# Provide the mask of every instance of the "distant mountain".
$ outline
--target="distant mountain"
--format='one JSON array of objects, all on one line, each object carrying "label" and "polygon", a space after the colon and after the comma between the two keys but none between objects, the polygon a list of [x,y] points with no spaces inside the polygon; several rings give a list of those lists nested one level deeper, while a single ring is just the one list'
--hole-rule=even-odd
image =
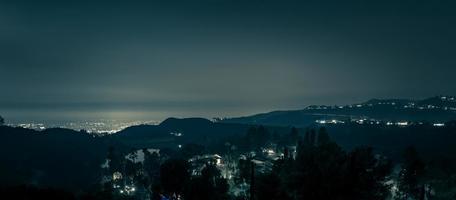
[{"label": "distant mountain", "polygon": [[[185,118],[181,119],[177,118],[168,118],[158,125],[140,125],[127,128],[111,136],[115,140],[122,144],[136,148],[152,147],[169,147],[176,146],[179,144],[194,143],[207,145],[216,143],[223,140],[228,137],[236,135],[244,135],[250,126],[245,124],[227,123],[218,123],[202,118]],[[289,131],[288,129],[280,127],[267,127],[270,129],[275,130],[280,133]]]},{"label": "distant mountain", "polygon": [[290,126],[305,127],[314,123],[318,120],[336,120],[371,119],[383,121],[413,121],[444,122],[456,119],[456,97],[448,96],[438,96],[420,100],[396,99],[373,99],[363,103],[339,106],[313,105],[301,110],[277,111],[249,116],[243,117],[223,119],[218,122],[225,123],[257,124],[279,126]]}]

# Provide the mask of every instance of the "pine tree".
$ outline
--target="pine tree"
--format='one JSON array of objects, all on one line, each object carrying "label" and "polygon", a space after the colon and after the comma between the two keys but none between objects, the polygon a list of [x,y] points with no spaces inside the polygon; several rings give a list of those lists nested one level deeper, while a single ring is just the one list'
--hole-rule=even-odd
[{"label": "pine tree", "polygon": [[5,122],[3,117],[1,115],[0,118],[0,127],[2,124],[3,126]]},{"label": "pine tree", "polygon": [[399,186],[398,184],[399,192],[399,199],[406,199],[410,198],[419,199],[423,185],[422,185],[420,180],[424,174],[425,165],[424,164],[419,157],[417,152],[415,148],[411,146],[407,148],[404,152],[404,163],[402,164],[402,168],[399,175]]},{"label": "pine tree", "polygon": [[292,145],[296,145],[297,141],[298,143],[299,136],[299,132],[297,128],[293,127],[292,126],[290,133],[290,144]]},{"label": "pine tree", "polygon": [[319,130],[318,135],[318,145],[324,145],[329,143],[330,141],[329,135],[328,134],[325,128],[323,127],[322,126]]},{"label": "pine tree", "polygon": [[307,129],[305,134],[304,143],[306,145],[310,145],[311,143],[310,135],[310,131]]},{"label": "pine tree", "polygon": [[309,143],[311,146],[315,145],[316,139],[316,133],[314,129],[311,129],[309,139]]}]

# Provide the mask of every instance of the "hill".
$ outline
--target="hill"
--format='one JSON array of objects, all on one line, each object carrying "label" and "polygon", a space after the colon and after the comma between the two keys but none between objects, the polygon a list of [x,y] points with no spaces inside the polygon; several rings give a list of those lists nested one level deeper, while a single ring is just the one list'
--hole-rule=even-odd
[{"label": "hill", "polygon": [[101,138],[97,138],[84,132],[79,132],[67,129],[56,128],[39,131],[28,129],[4,126],[0,126],[0,156],[2,160],[0,167],[0,183],[12,185],[17,184],[27,184],[38,185],[46,187],[57,187],[72,190],[82,190],[90,185],[98,182],[100,166],[106,155],[107,145]]},{"label": "hill", "polygon": [[[180,144],[194,143],[204,145],[210,145],[217,144],[229,137],[244,135],[247,131],[250,125],[231,123],[218,123],[202,118],[186,118],[182,119],[176,118],[168,118],[158,125],[140,125],[127,128],[111,136],[110,137],[124,145],[133,148],[141,148],[150,147],[158,148],[167,147],[176,147]],[[279,133],[284,133],[288,131],[288,128],[278,127],[268,127],[269,129],[277,131]]]},{"label": "hill", "polygon": [[456,98],[447,96],[438,96],[420,100],[396,99],[373,99],[363,103],[339,106],[313,105],[300,110],[281,111],[277,111],[249,116],[233,118],[222,119],[218,122],[227,123],[258,124],[280,126],[290,126],[305,127],[314,123],[318,120],[334,120],[347,121],[361,119],[366,119],[382,121],[412,121],[443,122],[450,121],[456,119]]}]

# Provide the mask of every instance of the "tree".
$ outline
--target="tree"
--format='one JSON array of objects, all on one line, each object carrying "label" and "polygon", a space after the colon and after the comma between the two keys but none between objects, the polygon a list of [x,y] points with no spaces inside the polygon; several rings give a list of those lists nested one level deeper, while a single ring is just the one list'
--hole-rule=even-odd
[{"label": "tree", "polygon": [[362,199],[385,200],[389,193],[389,187],[384,184],[386,177],[391,173],[392,167],[391,161],[381,156],[375,156],[371,147],[361,147],[355,149],[347,155],[346,167],[345,186],[348,188],[347,191],[352,191],[347,196],[351,199]]},{"label": "tree", "polygon": [[214,164],[208,164],[202,169],[201,176],[193,177],[187,186],[185,195],[185,199],[192,200],[227,200],[229,196],[228,195],[228,185],[225,179],[222,177],[220,172]]},{"label": "tree", "polygon": [[250,169],[251,161],[250,159],[244,160],[245,159],[240,159],[238,162],[239,177],[241,182],[245,181],[246,182],[250,182]]},{"label": "tree", "polygon": [[111,176],[114,172],[121,171],[122,167],[122,157],[116,150],[113,146],[109,146],[107,157],[107,158],[109,162],[109,170]]},{"label": "tree", "polygon": [[157,152],[150,153],[147,149],[143,149],[144,156],[144,160],[143,165],[145,173],[148,179],[149,183],[154,184],[158,184],[158,180],[160,171],[160,158]]},{"label": "tree", "polygon": [[2,124],[3,126],[5,122],[3,117],[1,115],[0,118],[0,127]]},{"label": "tree", "polygon": [[316,139],[316,133],[314,129],[312,129],[310,130],[309,139],[309,143],[311,146],[315,145]]},{"label": "tree", "polygon": [[290,133],[290,144],[292,145],[296,145],[297,141],[298,143],[299,137],[299,132],[297,128],[293,127],[292,126]]},{"label": "tree", "polygon": [[125,175],[131,179],[136,181],[140,179],[141,178],[138,174],[139,171],[141,170],[142,166],[141,162],[137,162],[137,163],[130,160],[126,159],[124,165],[125,165],[124,170],[125,168]]},{"label": "tree", "polygon": [[200,155],[204,153],[205,149],[205,147],[201,145],[197,144],[192,144],[192,143],[190,144],[186,144],[181,148],[179,152],[182,156],[184,159],[188,159],[196,155]]},{"label": "tree", "polygon": [[[391,162],[385,158],[374,154],[372,148],[367,147],[356,149],[349,153],[347,153],[338,145],[330,140],[325,130],[319,131],[319,145],[312,145],[314,139],[315,131],[310,131],[305,138],[305,142],[300,142],[296,159],[281,159],[276,162],[273,168],[273,172],[279,177],[279,181],[269,182],[260,178],[257,181],[259,193],[257,195],[262,196],[264,193],[263,199],[284,199],[288,196],[292,199],[311,199],[316,200],[337,199],[344,200],[361,199],[384,200],[388,193],[388,189],[384,184],[386,177],[390,174],[391,168]],[[282,192],[273,189],[281,188],[287,196],[281,196],[280,198],[272,197]],[[274,180],[274,176],[268,176],[269,179]],[[273,185],[277,182],[281,185]]]},{"label": "tree", "polygon": [[256,177],[255,195],[256,199],[261,200],[284,200],[289,199],[289,198],[286,193],[283,189],[283,185],[280,178],[277,174],[273,173],[268,173],[270,174],[262,174]]},{"label": "tree", "polygon": [[265,144],[270,140],[271,136],[268,130],[263,126],[259,126],[257,130],[257,141],[259,146],[263,146]]},{"label": "tree", "polygon": [[279,134],[276,130],[274,130],[272,136],[272,138],[271,138],[273,142],[278,143],[279,142],[281,138]]},{"label": "tree", "polygon": [[245,136],[245,140],[242,142],[245,142],[247,147],[250,149],[251,147],[255,148],[257,140],[257,128],[253,126],[248,129],[246,134]]},{"label": "tree", "polygon": [[304,139],[304,145],[310,145],[311,143],[310,132],[307,128]]},{"label": "tree", "polygon": [[419,158],[418,153],[414,147],[411,146],[406,148],[403,155],[404,159],[401,170],[399,176],[398,186],[399,192],[398,198],[401,199],[410,199],[408,198],[420,199],[424,185],[421,184],[421,179],[424,174],[425,165],[423,161]]},{"label": "tree", "polygon": [[330,142],[330,138],[325,128],[323,127],[321,127],[318,132],[318,145],[324,145]]},{"label": "tree", "polygon": [[258,128],[254,127],[250,127],[247,132],[245,141],[248,142],[247,146],[249,146],[252,148],[258,148],[264,145],[270,140],[271,136],[268,130],[263,126],[259,126]]},{"label": "tree", "polygon": [[178,195],[182,194],[185,186],[188,182],[190,178],[189,168],[189,164],[186,160],[174,159],[170,159],[161,165],[160,170],[160,182],[166,194],[171,195],[175,194]]}]

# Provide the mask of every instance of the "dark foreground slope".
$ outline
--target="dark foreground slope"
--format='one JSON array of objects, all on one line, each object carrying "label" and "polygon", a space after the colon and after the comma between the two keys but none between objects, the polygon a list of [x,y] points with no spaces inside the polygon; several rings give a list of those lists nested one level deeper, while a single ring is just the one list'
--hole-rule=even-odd
[{"label": "dark foreground slope", "polygon": [[0,183],[5,185],[26,184],[63,188],[71,190],[83,189],[98,182],[100,171],[100,166],[104,158],[107,147],[106,143],[100,138],[96,138],[86,133],[65,129],[56,128],[39,131],[21,128],[16,128],[5,126],[0,126],[0,156],[1,160],[0,171]]}]

